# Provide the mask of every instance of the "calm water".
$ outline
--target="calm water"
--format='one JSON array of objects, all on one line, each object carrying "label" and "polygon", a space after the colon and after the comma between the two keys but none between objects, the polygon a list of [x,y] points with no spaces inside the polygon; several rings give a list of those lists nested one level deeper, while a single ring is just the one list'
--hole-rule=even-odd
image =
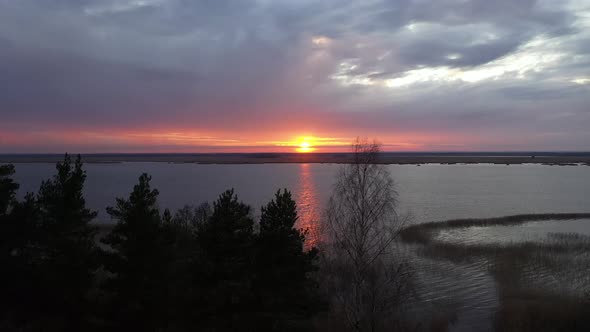
[{"label": "calm water", "polygon": [[[478,218],[531,213],[590,212],[590,166],[500,165],[478,164],[474,165],[394,165],[388,166],[397,184],[400,210],[413,215],[413,222],[420,222],[473,217]],[[259,214],[259,208],[270,200],[278,188],[287,188],[291,190],[300,208],[300,226],[313,230],[321,215],[322,207],[329,196],[335,174],[340,165],[320,164],[203,165],[192,164],[142,163],[122,163],[118,164],[86,164],[88,175],[85,191],[88,206],[99,211],[99,222],[111,222],[104,208],[114,204],[114,197],[127,197],[142,171],[152,175],[152,185],[160,191],[160,206],[174,210],[186,204],[195,205],[205,201],[212,201],[225,189],[234,188],[241,199],[256,208],[255,214]],[[422,258],[414,260],[419,295],[424,306],[455,306],[460,319],[453,330],[479,330],[489,326],[489,320],[497,303],[495,284],[484,263],[455,264]],[[20,196],[29,191],[37,191],[39,184],[54,173],[54,164],[16,164],[16,179],[21,185]],[[478,241],[478,235],[486,234],[481,241],[495,241],[496,232],[511,233],[509,229],[492,229],[482,233],[472,229],[449,235],[463,237],[467,241]],[[575,230],[589,231],[590,222],[581,221]],[[534,224],[519,227],[533,231]],[[559,232],[561,226],[554,225],[552,231]]]},{"label": "calm water", "polygon": [[[524,213],[577,212],[590,211],[590,166],[502,165],[478,164],[474,165],[392,165],[388,166],[397,184],[400,207],[403,211],[412,213],[416,222],[443,220],[453,218],[490,217]],[[88,174],[85,193],[89,207],[99,210],[99,221],[108,222],[109,218],[104,211],[105,207],[114,204],[114,197],[127,197],[142,171],[152,175],[152,185],[160,191],[160,206],[175,209],[187,204],[198,204],[205,201],[212,201],[225,189],[234,188],[241,199],[257,209],[272,198],[278,188],[287,188],[292,191],[302,210],[302,219],[309,220],[317,217],[329,195],[338,165],[322,164],[208,165],[153,163],[122,163],[118,164],[85,164]],[[26,164],[16,164],[16,179],[21,185],[20,195],[28,191],[37,191],[42,180],[55,173],[54,164]]]}]

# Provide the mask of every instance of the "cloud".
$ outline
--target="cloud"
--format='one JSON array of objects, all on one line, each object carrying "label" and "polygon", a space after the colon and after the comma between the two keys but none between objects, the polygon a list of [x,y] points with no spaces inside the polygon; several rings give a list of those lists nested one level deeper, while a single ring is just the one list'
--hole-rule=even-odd
[{"label": "cloud", "polygon": [[435,147],[435,142],[452,146],[506,149],[511,140],[530,144],[521,148],[583,149],[590,141],[579,128],[590,125],[586,107],[589,101],[590,37],[590,7],[583,1],[514,1],[454,0],[428,1],[408,0],[248,1],[128,0],[82,1],[0,0],[0,137],[0,152],[55,150],[60,152],[78,136],[84,136],[82,150],[109,150],[126,137],[124,132],[191,133],[198,148],[212,143],[202,137],[244,142],[289,140],[286,136],[310,134],[327,137],[376,136],[382,140],[400,143],[394,132],[404,136],[404,143]]}]

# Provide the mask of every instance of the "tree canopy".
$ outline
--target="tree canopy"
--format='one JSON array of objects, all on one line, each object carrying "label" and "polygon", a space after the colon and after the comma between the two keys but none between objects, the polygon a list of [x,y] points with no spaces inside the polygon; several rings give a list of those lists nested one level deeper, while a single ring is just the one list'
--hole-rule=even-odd
[{"label": "tree canopy", "polygon": [[305,249],[305,231],[296,228],[298,219],[297,206],[288,190],[278,191],[270,202],[261,208],[260,220],[255,220],[252,208],[239,200],[233,189],[223,192],[211,205],[204,203],[195,208],[186,207],[173,214],[168,210],[161,212],[158,203],[159,191],[151,187],[151,176],[143,173],[127,198],[116,198],[114,206],[107,208],[107,213],[116,224],[100,239],[104,249],[98,249],[97,225],[93,223],[98,213],[88,208],[83,194],[86,175],[80,155],[74,160],[67,154],[56,165],[56,175],[40,184],[39,192],[26,194],[22,200],[16,200],[17,184],[11,179],[16,169],[10,165],[0,166],[0,216],[1,244],[0,263],[5,273],[0,274],[2,289],[0,328],[11,330],[42,330],[50,331],[105,330],[179,331],[199,329],[212,329],[218,331],[298,330],[311,326],[309,321],[321,303],[314,274],[317,269],[317,248]]}]

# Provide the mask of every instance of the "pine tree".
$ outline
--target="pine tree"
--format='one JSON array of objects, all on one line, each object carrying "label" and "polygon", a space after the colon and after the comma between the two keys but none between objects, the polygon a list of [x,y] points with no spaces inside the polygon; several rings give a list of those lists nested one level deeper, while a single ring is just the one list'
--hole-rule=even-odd
[{"label": "pine tree", "polygon": [[22,255],[25,242],[24,236],[26,229],[20,228],[25,224],[16,222],[15,213],[15,208],[18,203],[15,198],[19,185],[12,179],[15,169],[13,165],[0,165],[0,269],[3,271],[0,275],[0,326],[7,325],[13,325],[15,321],[23,317],[18,317],[23,307],[23,301],[19,301],[19,297],[28,294],[19,293],[25,289],[21,281],[25,279],[23,274],[25,265],[25,261]]},{"label": "pine tree", "polygon": [[[76,330],[82,328],[87,318],[87,310],[89,309],[88,292],[93,287],[94,273],[98,266],[97,255],[98,251],[94,238],[97,229],[89,224],[98,213],[87,208],[83,193],[83,189],[86,176],[79,154],[73,164],[70,156],[66,154],[63,161],[56,164],[57,173],[53,178],[42,183],[36,198],[39,217],[39,238],[34,240],[38,249],[37,256],[39,270],[34,272],[41,274],[40,279],[42,284],[43,294],[39,294],[41,303],[49,321],[47,323],[57,329],[65,329]],[[29,202],[25,204],[34,205]]]},{"label": "pine tree", "polygon": [[250,206],[240,202],[232,189],[225,192],[214,203],[211,217],[198,229],[197,238],[201,254],[195,262],[194,272],[198,283],[202,285],[202,296],[207,300],[199,305],[205,325],[214,327],[218,330],[249,330],[252,326],[253,296],[252,291],[254,240],[253,228],[254,224],[250,211]]},{"label": "pine tree", "polygon": [[13,165],[0,165],[0,217],[4,216],[9,212],[8,210],[15,202],[15,196],[19,186],[11,177],[15,173],[15,169]]},{"label": "pine tree", "polygon": [[16,201],[11,207],[9,213],[2,217],[0,233],[2,237],[0,264],[2,271],[0,275],[0,286],[2,290],[0,297],[2,304],[0,319],[3,323],[12,326],[14,330],[40,328],[45,325],[46,330],[51,331],[42,319],[47,310],[45,290],[47,284],[43,279],[45,275],[42,267],[46,266],[43,248],[40,246],[42,238],[39,224],[40,218],[40,212],[34,194],[28,193],[22,202]]},{"label": "pine tree", "polygon": [[164,327],[167,323],[166,313],[168,301],[166,283],[170,282],[167,277],[170,254],[161,218],[157,204],[158,189],[151,189],[150,183],[151,177],[144,173],[139,178],[139,183],[135,186],[128,199],[117,198],[115,207],[106,208],[109,215],[118,222],[111,233],[101,241],[111,247],[112,251],[105,252],[104,266],[106,270],[112,274],[112,278],[106,282],[106,289],[112,296],[113,309],[111,317],[119,328],[131,330],[156,330]]},{"label": "pine tree", "polygon": [[255,290],[260,302],[260,307],[267,317],[263,321],[274,330],[284,330],[289,328],[287,322],[292,322],[310,317],[317,308],[318,303],[317,288],[310,275],[315,269],[314,262],[317,256],[316,248],[304,252],[304,232],[295,228],[298,218],[296,202],[292,199],[290,192],[286,190],[277,192],[274,199],[261,209],[260,232],[257,243],[258,252],[257,257],[257,277]]}]

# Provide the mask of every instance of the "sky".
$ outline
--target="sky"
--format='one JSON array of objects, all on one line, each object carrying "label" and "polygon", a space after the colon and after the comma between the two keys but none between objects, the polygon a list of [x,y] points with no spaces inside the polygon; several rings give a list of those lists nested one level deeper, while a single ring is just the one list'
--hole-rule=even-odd
[{"label": "sky", "polygon": [[361,0],[95,0],[0,0],[0,153],[184,152],[345,151],[356,136],[376,138],[386,151],[589,151],[590,142],[590,0]]}]

